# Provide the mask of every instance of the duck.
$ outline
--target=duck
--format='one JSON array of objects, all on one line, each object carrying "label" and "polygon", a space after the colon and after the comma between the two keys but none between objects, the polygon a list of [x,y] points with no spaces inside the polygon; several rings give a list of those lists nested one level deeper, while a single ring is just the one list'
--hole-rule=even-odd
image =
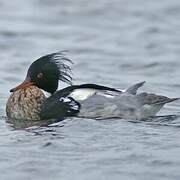
[{"label": "duck", "polygon": [[[25,79],[21,84],[10,90],[11,94],[6,105],[6,112],[8,119],[25,120],[34,121],[52,119],[63,119],[68,117],[72,117],[96,119],[107,119],[111,118],[130,119],[142,119],[155,116],[166,103],[170,103],[180,98],[171,98],[164,96],[145,92],[137,93],[138,89],[144,85],[145,81],[133,85],[125,90],[94,84],[87,84],[73,85],[72,82],[71,67],[72,61],[62,52],[56,52],[41,57],[32,63],[29,68]],[[68,86],[57,91],[59,82],[64,82],[68,84]],[[44,91],[50,93],[50,97],[46,97]]]}]

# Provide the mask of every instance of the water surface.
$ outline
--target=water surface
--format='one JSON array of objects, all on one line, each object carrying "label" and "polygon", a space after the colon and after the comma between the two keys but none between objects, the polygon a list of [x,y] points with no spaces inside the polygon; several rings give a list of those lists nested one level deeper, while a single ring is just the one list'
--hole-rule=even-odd
[{"label": "water surface", "polygon": [[178,115],[157,118],[144,122],[137,122],[117,119],[100,121],[88,119],[67,119],[55,126],[47,127],[36,127],[27,129],[13,128],[5,122],[5,104],[9,94],[9,90],[24,79],[28,67],[32,61],[45,54],[62,50],[69,50],[68,55],[74,62],[73,69],[74,83],[97,83],[124,89],[133,83],[146,80],[147,82],[143,90],[174,97],[180,97],[180,88],[179,81],[180,73],[179,69],[180,65],[180,0],[153,0],[149,1],[141,0],[76,0],[33,0],[29,1],[19,0],[8,1],[0,0],[0,85],[0,98],[1,102],[0,109],[0,161],[0,179],[5,180],[18,179],[37,180],[57,180],[61,179],[70,180],[107,180],[111,179],[144,180],[161,180],[180,179],[180,141],[180,117],[179,102],[174,102],[165,106],[159,115]]}]

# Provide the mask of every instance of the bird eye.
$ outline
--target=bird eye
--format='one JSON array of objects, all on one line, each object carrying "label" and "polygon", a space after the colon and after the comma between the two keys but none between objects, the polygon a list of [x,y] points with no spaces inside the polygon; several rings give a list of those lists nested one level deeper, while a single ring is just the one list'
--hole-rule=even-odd
[{"label": "bird eye", "polygon": [[37,76],[38,79],[42,79],[43,77],[43,73],[38,73]]}]

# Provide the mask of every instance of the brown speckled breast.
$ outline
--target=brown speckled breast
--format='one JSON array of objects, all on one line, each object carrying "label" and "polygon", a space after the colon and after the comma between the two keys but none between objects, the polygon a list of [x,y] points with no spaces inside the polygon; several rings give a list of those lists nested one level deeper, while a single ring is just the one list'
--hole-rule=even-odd
[{"label": "brown speckled breast", "polygon": [[12,93],[7,102],[6,107],[6,111],[8,118],[15,119],[35,120],[40,120],[39,114],[41,105],[44,101],[45,100],[45,96],[43,92],[38,88],[35,86],[31,86],[25,89],[21,89]]}]

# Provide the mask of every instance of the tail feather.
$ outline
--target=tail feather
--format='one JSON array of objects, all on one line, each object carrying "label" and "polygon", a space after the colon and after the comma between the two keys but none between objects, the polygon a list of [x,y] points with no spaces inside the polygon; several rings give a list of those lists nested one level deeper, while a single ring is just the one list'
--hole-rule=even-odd
[{"label": "tail feather", "polygon": [[128,92],[129,94],[136,95],[137,94],[137,90],[144,85],[145,81],[135,84],[128,88],[125,92]]},{"label": "tail feather", "polygon": [[145,93],[141,93],[136,96],[139,102],[143,105],[161,105],[175,101],[179,99],[180,99],[180,98],[167,98],[169,97],[153,94],[147,93],[143,92]]},{"label": "tail feather", "polygon": [[180,99],[180,98],[168,98],[165,100],[160,102],[154,103],[157,104],[164,104],[172,102]]}]

